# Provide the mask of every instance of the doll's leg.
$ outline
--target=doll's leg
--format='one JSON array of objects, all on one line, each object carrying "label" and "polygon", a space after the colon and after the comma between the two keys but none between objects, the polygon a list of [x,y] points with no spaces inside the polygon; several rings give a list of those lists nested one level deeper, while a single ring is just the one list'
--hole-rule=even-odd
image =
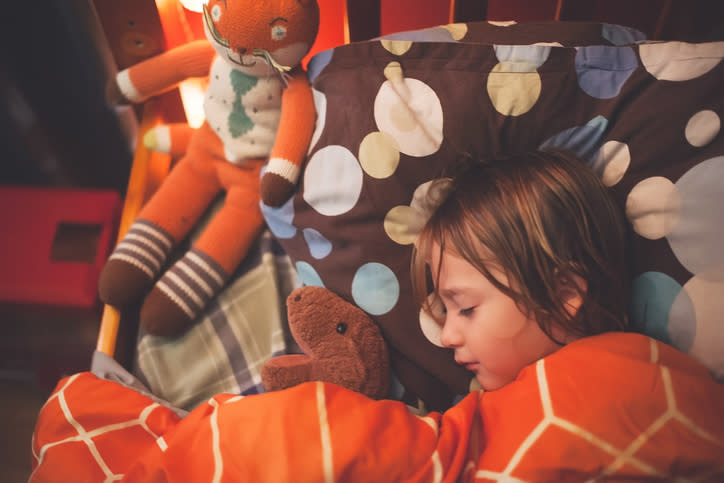
[{"label": "doll's leg", "polygon": [[172,336],[179,335],[189,327],[212,298],[219,293],[230,276],[244,257],[261,230],[263,219],[259,205],[259,178],[262,161],[249,161],[240,168],[225,162],[216,166],[219,176],[228,193],[222,207],[209,223],[191,250],[166,271],[146,298],[141,309],[141,324],[148,332],[158,335]]},{"label": "doll's leg", "polygon": [[99,283],[99,294],[102,301],[116,307],[124,307],[138,302],[150,288],[166,261],[169,254],[174,246],[183,239],[221,188],[210,161],[193,161],[188,157],[183,159],[172,170],[156,192],[143,208],[127,233],[114,250],[101,272]]}]

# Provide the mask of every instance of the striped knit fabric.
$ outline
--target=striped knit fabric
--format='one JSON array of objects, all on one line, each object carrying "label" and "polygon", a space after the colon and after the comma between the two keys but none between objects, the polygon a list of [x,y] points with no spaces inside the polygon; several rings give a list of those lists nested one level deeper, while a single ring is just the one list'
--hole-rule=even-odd
[{"label": "striped knit fabric", "polygon": [[133,223],[128,232],[115,249],[109,259],[125,262],[140,270],[152,280],[160,272],[173,246],[173,239],[165,230],[150,221],[139,219]]},{"label": "striped knit fabric", "polygon": [[160,280],[154,286],[161,291],[191,319],[196,318],[215,294],[219,293],[229,276],[222,267],[210,257],[196,248],[192,248],[168,270],[164,274]]}]

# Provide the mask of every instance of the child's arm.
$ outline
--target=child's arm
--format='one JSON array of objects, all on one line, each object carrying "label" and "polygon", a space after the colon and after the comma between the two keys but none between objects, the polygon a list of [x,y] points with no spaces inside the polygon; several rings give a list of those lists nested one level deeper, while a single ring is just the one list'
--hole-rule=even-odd
[{"label": "child's arm", "polygon": [[172,88],[178,83],[190,77],[204,77],[208,75],[212,61],[216,53],[212,45],[206,40],[197,40],[170,50],[123,70],[117,74],[115,83],[111,83],[108,94],[109,100],[120,103],[127,102],[138,103]]}]

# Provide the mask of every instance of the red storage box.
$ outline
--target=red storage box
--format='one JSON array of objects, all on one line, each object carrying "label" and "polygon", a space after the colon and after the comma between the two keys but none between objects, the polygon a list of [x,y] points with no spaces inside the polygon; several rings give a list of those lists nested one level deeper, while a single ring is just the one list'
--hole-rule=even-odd
[{"label": "red storage box", "polygon": [[121,201],[118,193],[108,190],[81,190],[77,189],[0,186],[0,302],[67,307],[90,308],[97,303],[97,283],[100,270],[112,247],[120,215]]}]

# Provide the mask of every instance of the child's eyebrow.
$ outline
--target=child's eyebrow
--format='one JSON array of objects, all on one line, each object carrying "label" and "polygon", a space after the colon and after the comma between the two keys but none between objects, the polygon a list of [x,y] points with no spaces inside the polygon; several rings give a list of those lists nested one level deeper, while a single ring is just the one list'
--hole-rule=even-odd
[{"label": "child's eyebrow", "polygon": [[459,295],[460,291],[456,289],[452,288],[454,289],[447,289],[439,290],[438,293],[441,297],[450,298],[448,299],[453,299]]}]

